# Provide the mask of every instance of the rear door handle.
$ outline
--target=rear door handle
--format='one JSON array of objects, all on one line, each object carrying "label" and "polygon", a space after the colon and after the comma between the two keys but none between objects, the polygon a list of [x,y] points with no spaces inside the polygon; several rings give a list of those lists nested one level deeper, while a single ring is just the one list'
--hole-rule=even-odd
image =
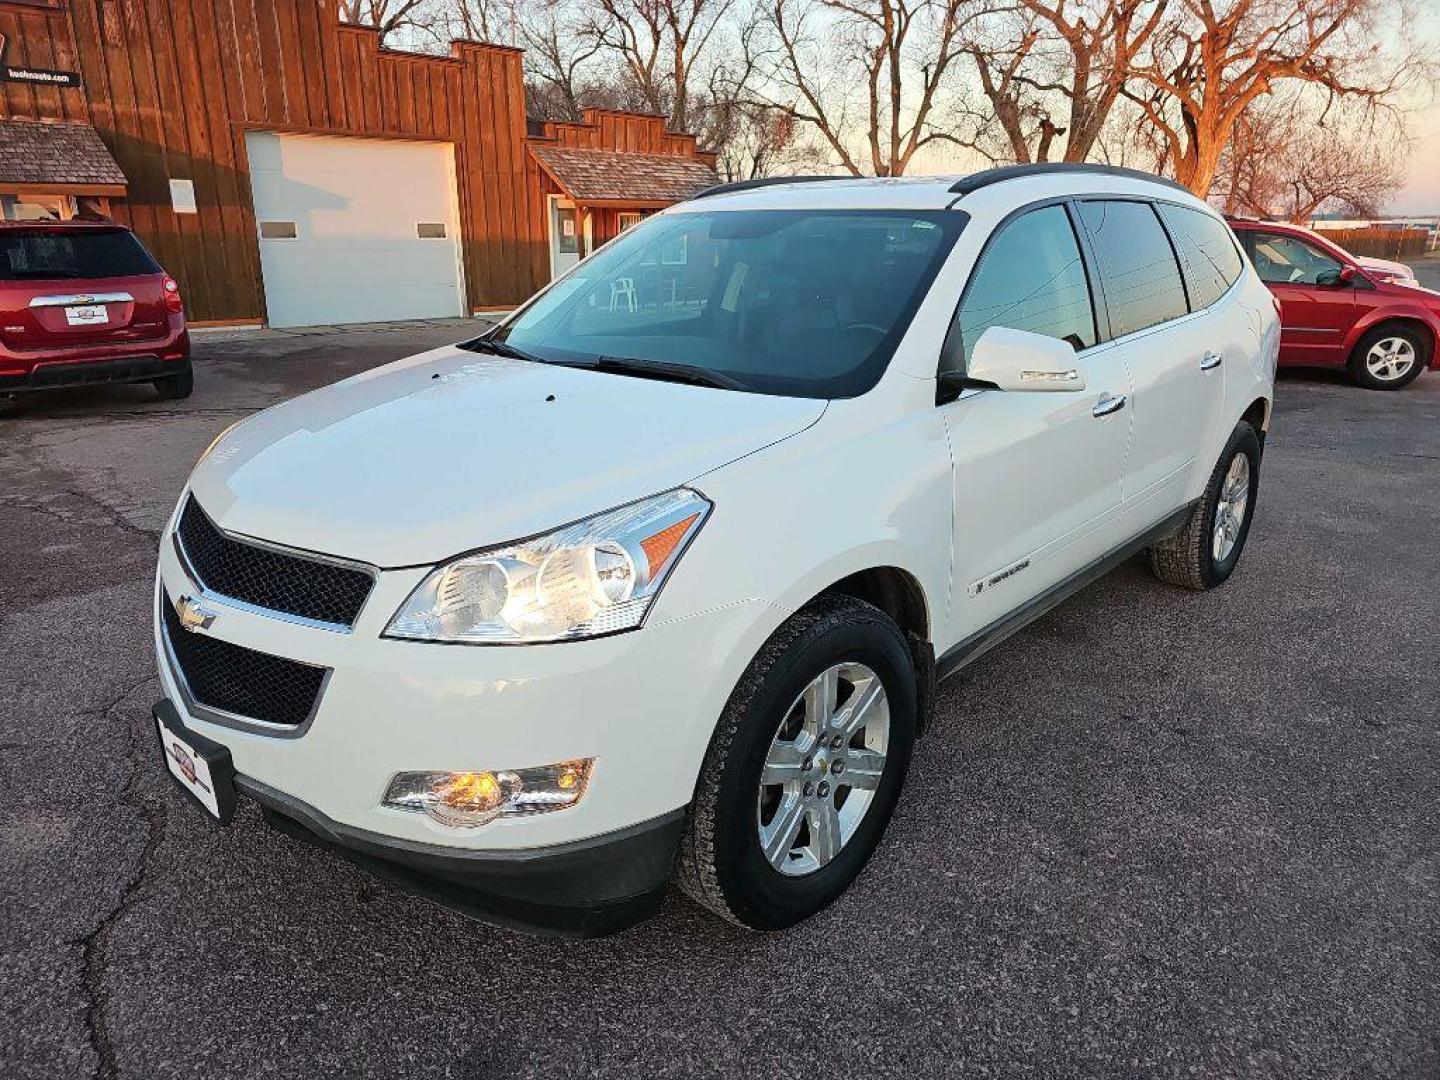
[{"label": "rear door handle", "polygon": [[1127,401],[1127,395],[1112,396],[1107,394],[1096,403],[1092,410],[1092,415],[1098,418],[1110,415],[1124,408]]},{"label": "rear door handle", "polygon": [[1223,360],[1223,355],[1218,352],[1211,351],[1206,353],[1202,358],[1200,362],[1200,369],[1203,371],[1208,371],[1220,366]]}]

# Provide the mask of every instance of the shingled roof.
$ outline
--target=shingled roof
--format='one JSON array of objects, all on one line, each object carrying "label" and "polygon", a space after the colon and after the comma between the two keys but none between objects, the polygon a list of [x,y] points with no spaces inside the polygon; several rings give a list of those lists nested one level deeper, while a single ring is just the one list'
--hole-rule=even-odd
[{"label": "shingled roof", "polygon": [[664,206],[687,199],[718,182],[713,169],[701,161],[687,157],[532,145],[531,150],[539,163],[566,195],[579,204],[620,203],[642,206]]},{"label": "shingled roof", "polygon": [[83,124],[7,119],[0,121],[0,183],[103,188],[124,187],[128,181],[94,128]]}]

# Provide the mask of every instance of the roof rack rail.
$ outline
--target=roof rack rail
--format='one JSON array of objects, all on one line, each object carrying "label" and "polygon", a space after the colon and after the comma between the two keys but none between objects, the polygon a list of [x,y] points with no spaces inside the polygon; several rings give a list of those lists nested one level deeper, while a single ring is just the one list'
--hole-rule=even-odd
[{"label": "roof rack rail", "polygon": [[972,174],[959,180],[948,189],[951,193],[962,196],[997,183],[1029,176],[1075,172],[1092,173],[1147,181],[1190,192],[1184,185],[1168,178],[1134,169],[1095,163],[1048,162],[997,167]]},{"label": "roof rack rail", "polygon": [[783,184],[850,179],[855,178],[847,174],[814,174],[808,175],[776,176],[724,183],[707,188],[692,196],[692,200],[722,194],[759,189]]}]

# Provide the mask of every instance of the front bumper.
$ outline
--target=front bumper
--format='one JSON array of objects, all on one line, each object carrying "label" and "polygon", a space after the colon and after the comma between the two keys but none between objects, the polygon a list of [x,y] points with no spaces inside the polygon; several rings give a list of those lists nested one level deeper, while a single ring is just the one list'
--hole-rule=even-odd
[{"label": "front bumper", "polygon": [[482,920],[534,932],[579,937],[593,937],[618,932],[657,913],[672,869],[685,817],[683,809],[603,836],[547,848],[504,852],[469,851],[399,840],[336,823],[301,801],[242,775],[235,778],[238,791],[260,805],[266,822],[286,834],[339,855],[382,878],[443,905]]},{"label": "front bumper", "polygon": [[[184,726],[229,750],[241,795],[261,804],[270,823],[442,902],[485,919],[573,934],[609,933],[654,911],[671,870],[686,808],[715,723],[746,664],[770,630],[768,604],[749,600],[601,639],[517,647],[478,647],[386,640],[380,634],[427,568],[382,571],[350,633],[302,625],[208,595],[190,575],[168,529],[161,544],[154,608],[181,595],[199,596],[218,616],[200,633],[232,644],[329,669],[315,708],[304,724],[291,731],[266,731],[188,704],[158,616],[154,632],[163,692]],[[503,817],[477,829],[446,828],[422,814],[380,805],[393,775],[406,770],[520,769],[581,758],[596,759],[585,797],[575,807],[531,816]]]}]

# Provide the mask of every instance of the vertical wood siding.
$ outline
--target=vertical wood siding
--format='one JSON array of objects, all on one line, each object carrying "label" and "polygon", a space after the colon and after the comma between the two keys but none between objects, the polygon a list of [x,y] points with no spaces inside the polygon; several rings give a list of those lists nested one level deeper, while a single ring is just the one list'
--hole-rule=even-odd
[{"label": "vertical wood siding", "polygon": [[[472,308],[516,304],[550,278],[544,179],[528,150],[520,51],[511,48],[457,41],[448,57],[419,56],[382,50],[375,30],[339,24],[335,5],[308,0],[74,0],[54,12],[0,6],[0,30],[10,43],[9,63],[81,72],[83,90],[0,83],[0,116],[86,122],[94,124],[129,180],[126,198],[112,202],[116,216],[133,227],[182,287],[195,320],[243,320],[263,318],[264,299],[245,145],[246,130],[445,141],[454,145],[466,289]],[[698,156],[693,137],[666,132],[660,117],[590,110],[583,124],[547,124],[546,139],[576,146]],[[170,209],[169,179],[191,179],[199,213],[179,216]]]}]

